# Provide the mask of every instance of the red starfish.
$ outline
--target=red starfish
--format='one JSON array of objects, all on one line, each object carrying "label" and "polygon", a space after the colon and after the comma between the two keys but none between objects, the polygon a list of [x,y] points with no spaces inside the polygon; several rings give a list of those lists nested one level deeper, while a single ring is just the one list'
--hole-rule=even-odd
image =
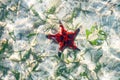
[{"label": "red starfish", "polygon": [[59,50],[62,51],[67,47],[72,49],[75,50],[79,50],[80,51],[79,47],[78,49],[74,42],[75,38],[79,32],[81,30],[79,28],[73,32],[70,32],[64,29],[64,27],[60,21],[60,32],[59,32],[55,34],[48,34],[46,37],[49,39],[51,39],[58,43],[60,45]]}]

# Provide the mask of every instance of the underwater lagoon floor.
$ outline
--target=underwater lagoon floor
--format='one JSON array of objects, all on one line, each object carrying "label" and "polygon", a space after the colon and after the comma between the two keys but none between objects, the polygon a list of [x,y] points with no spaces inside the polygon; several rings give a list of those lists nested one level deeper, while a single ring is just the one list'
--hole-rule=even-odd
[{"label": "underwater lagoon floor", "polygon": [[[0,0],[0,80],[120,80],[120,14],[120,0]],[[75,40],[76,46],[82,50],[78,51],[67,48],[63,51],[61,57],[58,56],[59,49],[59,45],[48,39],[46,37],[47,34],[56,34],[59,30],[59,19],[68,31],[73,31],[80,27],[80,31]]]}]

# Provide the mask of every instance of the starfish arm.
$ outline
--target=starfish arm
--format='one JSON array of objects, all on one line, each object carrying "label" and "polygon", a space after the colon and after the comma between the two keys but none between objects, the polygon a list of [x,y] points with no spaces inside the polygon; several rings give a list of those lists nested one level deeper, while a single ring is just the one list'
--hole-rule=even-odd
[{"label": "starfish arm", "polygon": [[76,31],[75,29],[74,35],[76,38],[77,35],[80,31],[79,27]]},{"label": "starfish arm", "polygon": [[60,21],[60,30],[61,34],[64,34],[66,31],[62,23]]},{"label": "starfish arm", "polygon": [[55,38],[55,35],[48,34],[48,35],[45,36],[49,39],[51,39]]},{"label": "starfish arm", "polygon": [[58,56],[61,57],[62,53],[63,52],[58,52]]},{"label": "starfish arm", "polygon": [[59,50],[63,52],[63,51],[65,48],[65,46],[63,42],[60,42],[59,45],[60,45]]},{"label": "starfish arm", "polygon": [[75,44],[71,44],[70,47],[72,49],[74,49],[80,51],[80,50]]}]

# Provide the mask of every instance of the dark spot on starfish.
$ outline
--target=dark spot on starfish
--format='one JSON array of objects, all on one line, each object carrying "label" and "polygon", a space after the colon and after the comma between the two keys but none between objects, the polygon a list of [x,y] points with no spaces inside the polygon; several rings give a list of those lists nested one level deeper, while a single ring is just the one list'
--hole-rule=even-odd
[{"label": "dark spot on starfish", "polygon": [[63,41],[64,38],[61,34],[60,39],[60,41]]},{"label": "dark spot on starfish", "polygon": [[69,40],[64,43],[68,45],[67,46],[71,45],[71,40]]},{"label": "dark spot on starfish", "polygon": [[73,34],[69,34],[68,37],[68,38],[72,39],[73,38]]}]

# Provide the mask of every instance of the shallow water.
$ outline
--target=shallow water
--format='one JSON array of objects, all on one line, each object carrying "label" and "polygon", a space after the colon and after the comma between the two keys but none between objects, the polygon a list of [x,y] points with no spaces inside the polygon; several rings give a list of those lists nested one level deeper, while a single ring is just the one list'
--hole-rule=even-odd
[{"label": "shallow water", "polygon": [[[0,0],[0,80],[120,80],[120,22],[120,0]],[[66,48],[63,52],[61,57],[62,58],[58,57],[59,45],[46,38],[46,34],[54,34],[59,31],[59,20],[61,21],[67,30],[72,31],[77,30],[75,29],[80,28],[80,32],[77,36],[75,40],[76,46],[82,50],[80,51],[76,51]],[[86,30],[90,30],[93,25],[97,25],[102,31],[104,31],[107,37],[106,37],[101,44],[92,44],[87,41],[96,39],[100,35],[96,35],[97,30],[86,39]]]}]

